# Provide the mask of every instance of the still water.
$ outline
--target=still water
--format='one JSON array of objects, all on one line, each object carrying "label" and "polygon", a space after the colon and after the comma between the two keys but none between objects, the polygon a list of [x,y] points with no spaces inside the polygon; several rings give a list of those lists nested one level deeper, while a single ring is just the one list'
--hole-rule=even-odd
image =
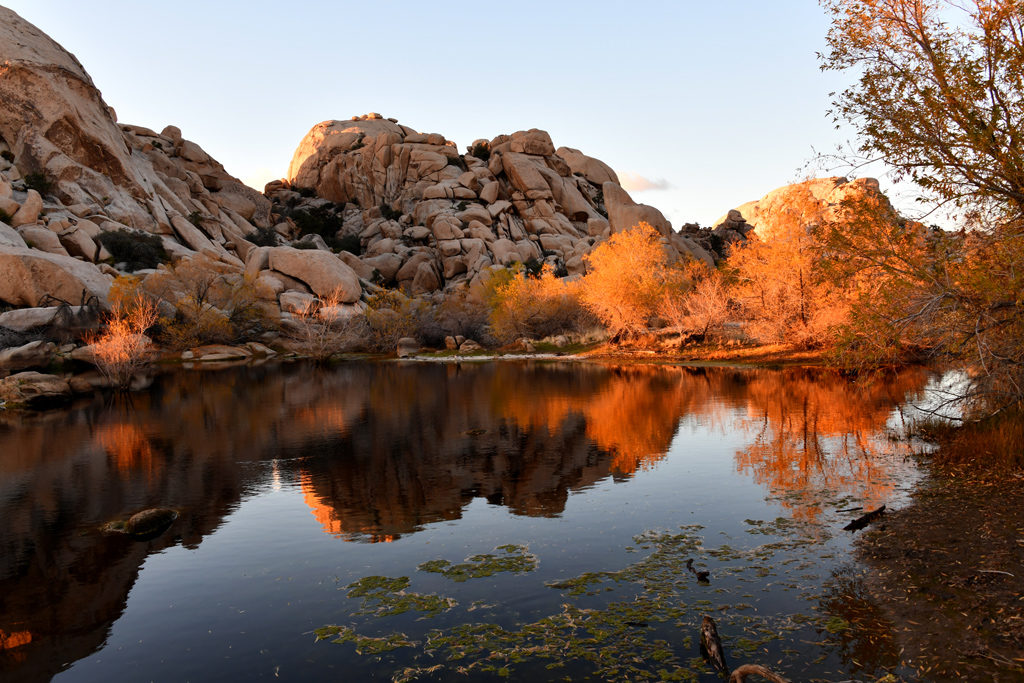
[{"label": "still water", "polygon": [[[902,505],[918,474],[905,446],[887,438],[935,378],[922,369],[866,384],[815,371],[512,362],[452,365],[359,362],[326,369],[301,364],[169,373],[131,399],[102,397],[39,415],[0,414],[0,680],[9,681],[407,680],[718,679],[701,665],[697,642],[702,615],[714,616],[731,664],[764,663],[796,680],[836,681],[888,671],[850,636],[836,581],[850,565],[850,534],[840,528],[864,508]],[[162,536],[142,542],[103,529],[106,524],[158,505],[178,510],[179,517]]]}]

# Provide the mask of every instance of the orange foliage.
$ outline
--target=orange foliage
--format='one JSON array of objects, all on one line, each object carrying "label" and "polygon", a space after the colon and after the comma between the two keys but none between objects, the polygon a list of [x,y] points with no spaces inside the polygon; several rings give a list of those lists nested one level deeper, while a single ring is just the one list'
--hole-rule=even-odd
[{"label": "orange foliage", "polygon": [[107,378],[119,387],[127,386],[136,372],[147,363],[152,344],[145,333],[157,321],[157,311],[154,303],[137,291],[134,284],[120,277],[112,289],[112,310],[108,318],[106,331],[91,341],[96,365]]},{"label": "orange foliage", "polygon": [[522,272],[515,274],[505,282],[497,284],[494,289],[490,321],[492,333],[499,341],[507,342],[523,336],[534,338],[539,338],[576,329],[581,318],[580,298],[581,294],[579,283],[557,278],[550,265],[545,264],[538,277],[531,277]]},{"label": "orange foliage", "polygon": [[9,650],[24,646],[32,642],[32,634],[27,631],[17,631],[8,633],[0,629],[0,650]]},{"label": "orange foliage", "polygon": [[583,304],[595,314],[613,335],[635,335],[646,329],[656,312],[664,291],[669,274],[668,260],[658,231],[647,223],[641,222],[627,230],[614,234],[585,257],[589,273],[583,278],[581,297]]},{"label": "orange foliage", "polygon": [[96,441],[113,459],[118,469],[125,472],[130,472],[144,469],[151,475],[155,468],[155,453],[144,433],[137,425],[125,423],[100,424],[96,430],[94,437]]}]

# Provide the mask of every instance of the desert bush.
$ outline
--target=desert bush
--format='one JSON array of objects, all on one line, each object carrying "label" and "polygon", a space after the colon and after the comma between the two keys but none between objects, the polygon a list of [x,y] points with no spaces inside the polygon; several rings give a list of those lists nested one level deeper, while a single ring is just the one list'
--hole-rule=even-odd
[{"label": "desert bush", "polygon": [[321,235],[327,245],[333,249],[337,247],[337,233],[342,228],[343,222],[342,216],[326,207],[322,206],[295,211],[290,216],[299,229],[299,237],[311,234]]},{"label": "desert bush", "polygon": [[278,245],[279,235],[272,227],[257,227],[256,230],[246,235],[247,240],[257,246],[266,247],[273,247]]},{"label": "desert bush", "polygon": [[368,341],[370,348],[380,351],[393,351],[399,339],[406,337],[419,337],[418,333],[423,319],[429,313],[429,306],[424,301],[406,296],[397,290],[383,290],[368,298],[366,316],[370,332]]},{"label": "desert bush", "polygon": [[484,161],[488,161],[490,157],[490,150],[488,145],[481,143],[471,146],[469,151],[471,155]]},{"label": "desert bush", "polygon": [[95,364],[102,374],[117,387],[124,388],[129,385],[133,376],[149,362],[152,350],[152,342],[146,334],[158,319],[156,303],[141,291],[136,280],[129,278],[118,278],[112,286],[110,295],[111,311],[107,319],[105,330],[98,336],[89,340],[93,349]]},{"label": "desert bush", "polygon": [[666,325],[681,337],[689,335],[700,341],[726,321],[729,311],[729,299],[721,272],[697,261],[691,261],[680,268],[675,268],[667,279],[666,287],[658,304],[658,315]]},{"label": "desert bush", "polygon": [[571,282],[556,277],[551,265],[544,265],[538,277],[531,277],[521,270],[503,278],[494,284],[490,300],[491,310],[489,317],[491,332],[499,342],[506,343],[521,337],[539,338],[576,331],[586,324],[589,317],[581,304],[581,289],[579,281]]},{"label": "desert bush", "polygon": [[350,234],[336,239],[335,248],[339,251],[346,251],[357,256],[362,253],[362,246],[361,241],[358,235]]},{"label": "desert bush", "polygon": [[170,302],[175,308],[174,315],[160,318],[160,341],[171,348],[182,349],[210,343],[236,343],[252,340],[260,334],[276,327],[270,306],[264,302],[273,297],[260,288],[253,277],[239,273],[224,264],[201,255],[190,259],[184,259],[148,278],[145,283],[146,292],[157,300]]},{"label": "desert bush", "polygon": [[381,202],[380,209],[382,216],[387,220],[399,220],[402,214],[401,211],[395,209],[385,202]]},{"label": "desert bush", "polygon": [[291,323],[288,328],[288,335],[296,344],[300,352],[319,361],[325,361],[338,354],[357,350],[364,345],[369,331],[369,326],[366,316],[362,314],[341,316],[337,314],[340,304],[337,295],[320,300],[316,300],[302,310],[292,315]]},{"label": "desert bush", "polygon": [[9,162],[13,163],[15,159],[15,155],[9,150],[4,150],[0,153],[0,157]]},{"label": "desert bush", "polygon": [[41,172],[39,173],[30,173],[25,175],[24,179],[26,188],[36,190],[39,194],[44,196],[48,194],[52,191],[54,183],[48,176]]},{"label": "desert bush", "polygon": [[100,242],[112,256],[116,263],[124,263],[129,271],[152,268],[169,261],[169,257],[159,236],[143,232],[126,229],[120,229],[101,233],[99,237]]}]

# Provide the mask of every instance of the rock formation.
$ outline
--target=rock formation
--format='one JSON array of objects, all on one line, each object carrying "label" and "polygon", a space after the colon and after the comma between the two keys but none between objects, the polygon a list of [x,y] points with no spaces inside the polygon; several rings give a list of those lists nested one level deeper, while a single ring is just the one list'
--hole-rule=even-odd
[{"label": "rock formation", "polygon": [[583,258],[598,241],[643,219],[656,225],[665,237],[666,247],[675,258],[690,257],[711,261],[711,256],[697,243],[675,232],[657,208],[634,204],[609,166],[568,147],[555,148],[547,132],[534,129],[474,142],[462,156],[454,143],[437,134],[424,134],[374,113],[346,121],[325,121],[314,126],[297,147],[286,179],[268,184],[266,193],[281,216],[327,211],[339,223],[338,236],[358,239],[363,269],[383,285],[399,286],[416,295],[473,281],[494,267],[542,260],[566,275],[583,274],[586,266]]},{"label": "rock formation", "polygon": [[860,198],[884,198],[880,191],[878,181],[872,177],[852,180],[842,177],[829,177],[809,180],[777,188],[760,199],[743,204],[730,211],[716,222],[714,233],[727,242],[733,242],[743,238],[753,229],[763,239],[769,239],[784,226],[792,225],[794,221],[806,228],[818,226],[822,221],[836,220],[843,201]]}]

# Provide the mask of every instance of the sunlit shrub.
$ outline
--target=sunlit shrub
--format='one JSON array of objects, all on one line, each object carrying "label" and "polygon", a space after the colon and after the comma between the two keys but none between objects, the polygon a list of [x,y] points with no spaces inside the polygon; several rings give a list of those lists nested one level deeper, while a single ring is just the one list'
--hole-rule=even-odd
[{"label": "sunlit shrub", "polygon": [[364,346],[370,328],[364,314],[350,315],[339,314],[342,306],[337,296],[330,296],[320,300],[315,300],[300,311],[293,313],[288,329],[288,335],[295,342],[298,351],[319,361],[325,361],[338,354],[357,350]]},{"label": "sunlit shrub", "polygon": [[555,277],[554,272],[550,265],[544,265],[538,277],[531,277],[520,271],[494,286],[491,301],[490,326],[495,339],[506,343],[521,337],[540,338],[552,335],[576,331],[589,318],[580,303],[581,297],[580,284]]},{"label": "sunlit shrub", "polygon": [[367,304],[366,318],[370,329],[369,344],[373,349],[381,351],[393,351],[399,339],[406,337],[418,337],[421,319],[427,312],[428,306],[424,301],[408,297],[396,290],[383,290],[369,297]]},{"label": "sunlit shrub", "polygon": [[148,363],[152,350],[152,344],[146,333],[158,320],[156,304],[142,293],[138,286],[138,282],[130,278],[118,278],[112,287],[110,299],[112,308],[106,322],[106,328],[99,336],[89,340],[93,349],[95,365],[110,382],[119,387],[127,387],[135,373]]},{"label": "sunlit shrub", "polygon": [[589,269],[579,293],[583,304],[594,313],[613,335],[632,337],[647,329],[657,312],[658,305],[663,296],[669,272],[667,257],[657,230],[648,224],[642,222],[627,230],[614,234],[585,257]]}]

